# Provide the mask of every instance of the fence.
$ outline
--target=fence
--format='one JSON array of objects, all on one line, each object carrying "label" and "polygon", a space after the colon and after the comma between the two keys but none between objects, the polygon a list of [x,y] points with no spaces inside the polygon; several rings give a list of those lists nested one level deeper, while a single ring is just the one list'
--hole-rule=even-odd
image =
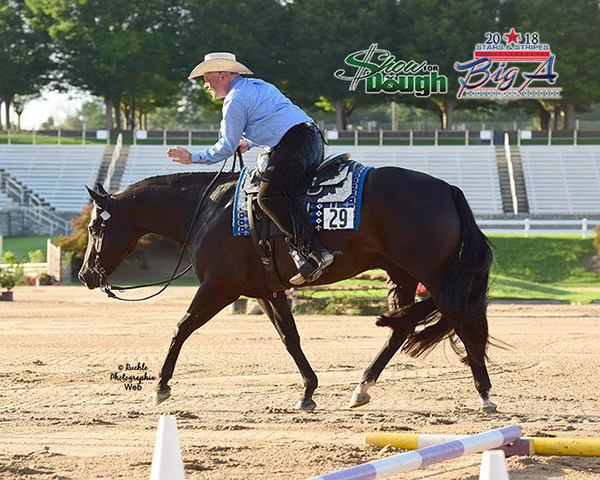
[{"label": "fence", "polygon": [[[483,124],[476,128],[455,129],[449,130],[408,128],[395,130],[371,128],[336,131],[334,126],[322,125],[322,129],[329,138],[329,144],[350,145],[478,145],[501,144],[505,133],[509,135],[511,145],[565,145],[600,144],[600,129],[590,130],[577,129],[573,130],[551,130],[543,131],[518,128],[486,128]],[[115,144],[120,134],[124,145],[211,145],[219,139],[219,131],[215,129],[204,130],[161,130],[109,132],[105,130],[77,131],[46,130],[42,131],[23,132],[19,134],[8,132],[0,133],[0,144],[66,144]]]},{"label": "fence", "polygon": [[511,233],[522,234],[528,238],[534,233],[543,234],[567,234],[580,232],[583,239],[587,238],[590,232],[590,228],[600,225],[600,220],[591,220],[586,218],[570,220],[568,219],[535,219],[525,218],[523,219],[478,219],[477,222],[480,227],[486,233]]}]

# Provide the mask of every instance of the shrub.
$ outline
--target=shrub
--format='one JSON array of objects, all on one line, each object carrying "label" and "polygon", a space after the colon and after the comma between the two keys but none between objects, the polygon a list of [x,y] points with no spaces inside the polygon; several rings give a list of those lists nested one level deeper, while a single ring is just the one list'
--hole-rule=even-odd
[{"label": "shrub", "polygon": [[28,252],[29,262],[32,263],[42,263],[46,262],[46,259],[44,254],[42,250],[40,249],[36,249],[38,250],[33,250]]},{"label": "shrub", "polygon": [[1,263],[9,265],[0,271],[0,287],[6,289],[4,290],[9,291],[22,280],[24,279],[23,268],[16,255],[10,251],[6,251],[2,256]]},{"label": "shrub", "polygon": [[596,235],[593,241],[593,245],[598,255],[600,255],[600,225],[598,225],[595,227]]}]

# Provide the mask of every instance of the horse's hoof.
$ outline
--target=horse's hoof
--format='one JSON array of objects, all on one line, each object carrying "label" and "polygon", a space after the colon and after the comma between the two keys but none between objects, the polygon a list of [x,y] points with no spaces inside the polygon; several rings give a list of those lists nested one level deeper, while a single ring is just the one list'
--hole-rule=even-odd
[{"label": "horse's hoof", "polygon": [[313,411],[316,407],[316,403],[311,399],[307,400],[302,400],[297,403],[295,408],[299,410],[306,411]]},{"label": "horse's hoof", "polygon": [[356,391],[352,393],[352,396],[348,406],[351,408],[357,408],[365,405],[369,403],[371,398],[369,394],[365,392],[364,393]]},{"label": "horse's hoof", "polygon": [[487,403],[489,404],[483,405],[482,405],[480,410],[483,412],[488,413],[496,413],[497,411],[497,405],[491,402]]},{"label": "horse's hoof", "polygon": [[153,399],[154,401],[154,405],[156,406],[158,405],[169,398],[171,394],[171,388],[167,385],[158,385],[155,391]]}]

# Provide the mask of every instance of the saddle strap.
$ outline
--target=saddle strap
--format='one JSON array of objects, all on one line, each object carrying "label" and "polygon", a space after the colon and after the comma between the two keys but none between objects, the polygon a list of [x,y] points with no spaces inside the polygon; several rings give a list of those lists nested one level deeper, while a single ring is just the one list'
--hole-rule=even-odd
[{"label": "saddle strap", "polygon": [[247,204],[248,218],[252,241],[259,256],[265,272],[268,287],[273,292],[284,290],[289,287],[283,283],[277,271],[275,263],[273,245],[269,237],[269,232],[270,220],[267,215],[262,212],[262,217],[260,221],[260,237],[257,228],[253,208],[255,195],[247,195]]}]

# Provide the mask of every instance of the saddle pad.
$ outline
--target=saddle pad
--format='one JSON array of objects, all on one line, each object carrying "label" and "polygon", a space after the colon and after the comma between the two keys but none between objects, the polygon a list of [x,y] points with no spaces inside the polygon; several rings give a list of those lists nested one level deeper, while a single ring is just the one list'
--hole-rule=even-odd
[{"label": "saddle pad", "polygon": [[[373,168],[354,163],[354,168],[344,168],[345,178],[335,174],[339,182],[337,185],[319,190],[322,185],[317,181],[313,183],[309,190],[312,194],[303,196],[304,204],[309,214],[312,226],[316,231],[327,230],[355,230],[359,228],[363,186],[366,174]],[[251,235],[248,217],[247,198],[248,192],[252,193],[258,190],[253,183],[254,170],[245,167],[240,174],[234,199],[232,224],[234,236],[242,237]],[[336,197],[342,201],[335,201]]]}]

